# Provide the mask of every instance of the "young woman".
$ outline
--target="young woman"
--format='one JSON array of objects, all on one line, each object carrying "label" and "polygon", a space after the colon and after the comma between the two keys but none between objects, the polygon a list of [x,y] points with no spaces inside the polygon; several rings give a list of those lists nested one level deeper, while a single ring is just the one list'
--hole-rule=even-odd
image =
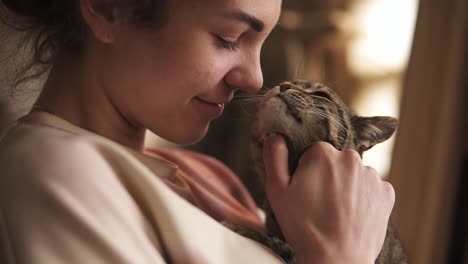
[{"label": "young woman", "polygon": [[[281,1],[225,0],[97,0],[51,1],[2,0],[5,10],[16,15],[16,25],[26,28],[34,40],[36,62],[45,62],[50,68],[40,96],[30,113],[16,122],[0,143],[2,263],[281,263],[281,259],[263,246],[226,229],[219,222],[224,220],[242,224],[261,230],[263,226],[252,200],[240,183],[225,166],[206,156],[184,151],[144,150],[144,134],[147,129],[168,140],[180,144],[196,143],[206,134],[210,121],[220,116],[237,89],[255,93],[263,84],[259,57],[262,44],[276,24],[280,15]],[[289,244],[295,249],[299,263],[373,263],[381,248],[394,200],[394,193],[390,184],[381,180],[373,169],[363,166],[355,151],[338,151],[326,143],[318,143],[305,152],[294,175],[288,175],[286,145],[279,136],[265,140],[264,155],[267,172],[267,195]]]}]

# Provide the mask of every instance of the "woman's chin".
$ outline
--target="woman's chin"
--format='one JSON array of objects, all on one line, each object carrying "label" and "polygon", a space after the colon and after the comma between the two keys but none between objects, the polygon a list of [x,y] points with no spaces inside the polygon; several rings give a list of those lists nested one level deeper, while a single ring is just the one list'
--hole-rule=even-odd
[{"label": "woman's chin", "polygon": [[166,140],[175,144],[180,145],[191,145],[197,143],[202,140],[207,133],[208,129],[208,125],[204,128],[199,128],[195,129],[187,128],[182,131],[180,131],[172,133],[168,133],[167,135],[163,135],[158,133],[154,133]]},{"label": "woman's chin", "polygon": [[176,141],[174,141],[175,144],[182,145],[192,145],[197,143],[202,140],[205,134],[204,135],[196,137],[190,136],[192,137],[186,137],[180,140]]}]

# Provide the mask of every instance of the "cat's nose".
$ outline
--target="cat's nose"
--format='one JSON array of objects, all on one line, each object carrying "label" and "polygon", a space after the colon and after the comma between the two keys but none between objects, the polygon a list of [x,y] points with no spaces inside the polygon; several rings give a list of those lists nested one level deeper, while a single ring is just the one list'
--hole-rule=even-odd
[{"label": "cat's nose", "polygon": [[291,85],[287,84],[281,84],[280,87],[280,92],[284,92],[291,88]]}]

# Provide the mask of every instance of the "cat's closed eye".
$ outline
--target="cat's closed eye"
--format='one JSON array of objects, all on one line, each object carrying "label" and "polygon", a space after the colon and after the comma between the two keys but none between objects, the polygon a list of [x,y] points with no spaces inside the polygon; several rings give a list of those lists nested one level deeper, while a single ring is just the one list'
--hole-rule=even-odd
[{"label": "cat's closed eye", "polygon": [[322,91],[318,91],[316,92],[312,92],[311,95],[318,97],[324,98],[330,101],[332,101],[332,100],[331,96],[327,93]]}]

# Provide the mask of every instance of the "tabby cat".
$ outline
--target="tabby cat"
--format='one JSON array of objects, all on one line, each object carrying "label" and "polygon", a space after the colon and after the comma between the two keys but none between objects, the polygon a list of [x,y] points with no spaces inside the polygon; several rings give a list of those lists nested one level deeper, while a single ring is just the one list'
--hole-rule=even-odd
[{"label": "tabby cat", "polygon": [[[257,171],[263,179],[264,175],[264,168],[262,154],[263,141],[269,134],[279,134],[284,137],[289,151],[289,168],[291,173],[295,170],[300,156],[312,143],[319,141],[326,141],[339,150],[348,149],[355,149],[362,157],[362,153],[375,145],[388,139],[395,131],[398,122],[395,118],[379,116],[371,117],[363,117],[353,114],[333,90],[321,83],[298,80],[293,82],[285,82],[268,91],[260,100],[257,114],[252,129],[252,141],[251,148]],[[282,233],[271,209],[266,200],[265,205],[267,235],[233,224],[224,223],[231,229],[243,235],[259,242],[270,248],[290,264],[295,262],[295,256],[293,250],[285,241]],[[393,228],[389,225],[383,248],[375,263],[407,263],[407,258]]]}]

